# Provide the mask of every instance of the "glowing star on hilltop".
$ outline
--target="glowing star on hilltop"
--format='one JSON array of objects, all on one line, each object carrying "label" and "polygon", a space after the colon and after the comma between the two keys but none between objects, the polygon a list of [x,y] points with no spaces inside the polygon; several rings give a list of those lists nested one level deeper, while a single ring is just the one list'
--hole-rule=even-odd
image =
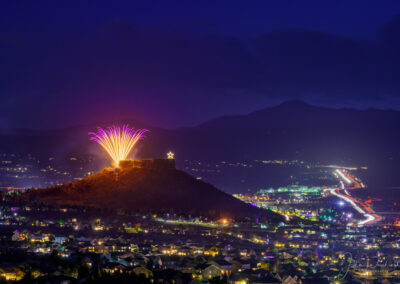
[{"label": "glowing star on hilltop", "polygon": [[174,155],[176,155],[171,151],[170,150],[167,154],[167,159],[174,159]]},{"label": "glowing star on hilltop", "polygon": [[144,133],[149,130],[143,129],[135,129],[128,126],[130,125],[124,125],[122,126],[112,126],[105,129],[98,127],[97,132],[90,132],[89,135],[91,135],[91,140],[92,140],[100,144],[103,148],[109,154],[113,161],[115,166],[118,167],[120,161],[125,160],[138,141],[144,137]]}]

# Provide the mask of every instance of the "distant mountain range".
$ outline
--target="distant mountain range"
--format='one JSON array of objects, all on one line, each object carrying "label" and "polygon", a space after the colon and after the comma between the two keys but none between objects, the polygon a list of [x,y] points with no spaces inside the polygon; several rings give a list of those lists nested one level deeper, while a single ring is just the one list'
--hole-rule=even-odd
[{"label": "distant mountain range", "polygon": [[192,140],[196,149],[201,149],[200,156],[207,157],[207,153],[213,149],[211,154],[219,158],[256,159],[293,159],[312,160],[331,163],[344,162],[370,163],[376,159],[383,159],[400,153],[400,136],[397,130],[400,125],[400,112],[391,110],[381,110],[371,109],[365,110],[345,109],[335,109],[318,107],[299,101],[289,101],[274,107],[268,108],[245,115],[228,116],[219,118],[187,130],[187,137],[197,137]]},{"label": "distant mountain range", "polygon": [[278,222],[284,220],[281,216],[271,211],[259,209],[241,201],[205,182],[198,180],[182,171],[162,168],[153,169],[149,168],[136,168],[130,167],[117,170],[109,168],[81,180],[50,188],[42,189],[31,189],[22,197],[34,202],[40,202],[52,205],[69,206],[80,206],[139,212],[168,213],[175,213],[207,216],[213,218],[256,219],[254,218],[273,220]]},{"label": "distant mountain range", "polygon": [[[400,155],[400,135],[398,129],[400,125],[400,111],[371,109],[365,110],[324,108],[311,105],[301,101],[288,101],[277,106],[263,109],[246,115],[234,115],[217,118],[194,127],[169,130],[146,125],[137,121],[121,121],[136,127],[145,127],[151,130],[140,145],[136,157],[163,157],[168,150],[175,151],[177,160],[192,159],[215,161],[225,160],[268,159],[292,159],[311,160],[329,163],[368,164],[387,159],[398,159]],[[100,148],[88,139],[87,133],[94,129],[97,125],[83,125],[60,130],[36,131],[22,129],[1,131],[0,145],[3,151],[31,152],[40,155],[58,155],[86,153],[101,153]],[[106,122],[99,125],[108,125]]]}]

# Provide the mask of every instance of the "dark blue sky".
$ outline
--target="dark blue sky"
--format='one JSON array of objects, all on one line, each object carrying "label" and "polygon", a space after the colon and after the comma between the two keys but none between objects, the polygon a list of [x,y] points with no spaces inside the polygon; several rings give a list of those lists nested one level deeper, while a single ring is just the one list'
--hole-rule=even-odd
[{"label": "dark blue sky", "polygon": [[111,1],[4,1],[0,4],[0,90],[2,101],[0,108],[0,127],[23,127],[46,128],[129,117],[166,127],[192,125],[217,116],[228,114],[245,113],[272,105],[288,99],[301,99],[320,105],[364,108],[371,107],[399,109],[400,41],[400,1],[329,1],[128,1],[115,3]]}]

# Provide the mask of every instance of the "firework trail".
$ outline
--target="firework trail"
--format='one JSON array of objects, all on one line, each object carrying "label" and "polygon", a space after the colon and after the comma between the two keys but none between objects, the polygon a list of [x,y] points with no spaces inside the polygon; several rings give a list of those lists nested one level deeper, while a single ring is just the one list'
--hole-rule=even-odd
[{"label": "firework trail", "polygon": [[92,137],[90,139],[100,144],[103,148],[109,154],[113,161],[115,166],[118,167],[121,160],[125,160],[137,142],[144,137],[144,133],[149,130],[143,129],[135,129],[128,126],[130,125],[124,125],[122,126],[112,126],[105,129],[98,127],[97,132],[91,132],[88,134]]}]

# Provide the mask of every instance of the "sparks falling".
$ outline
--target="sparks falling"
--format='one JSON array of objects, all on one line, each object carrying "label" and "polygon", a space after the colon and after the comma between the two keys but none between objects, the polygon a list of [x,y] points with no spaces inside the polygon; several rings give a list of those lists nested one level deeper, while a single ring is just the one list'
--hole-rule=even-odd
[{"label": "sparks falling", "polygon": [[91,140],[92,140],[98,143],[103,147],[113,160],[115,166],[118,167],[120,161],[125,160],[138,141],[144,137],[144,133],[149,130],[143,129],[135,129],[128,126],[130,125],[124,125],[122,126],[112,126],[105,129],[98,127],[97,132],[90,132],[89,135],[91,135]]}]

